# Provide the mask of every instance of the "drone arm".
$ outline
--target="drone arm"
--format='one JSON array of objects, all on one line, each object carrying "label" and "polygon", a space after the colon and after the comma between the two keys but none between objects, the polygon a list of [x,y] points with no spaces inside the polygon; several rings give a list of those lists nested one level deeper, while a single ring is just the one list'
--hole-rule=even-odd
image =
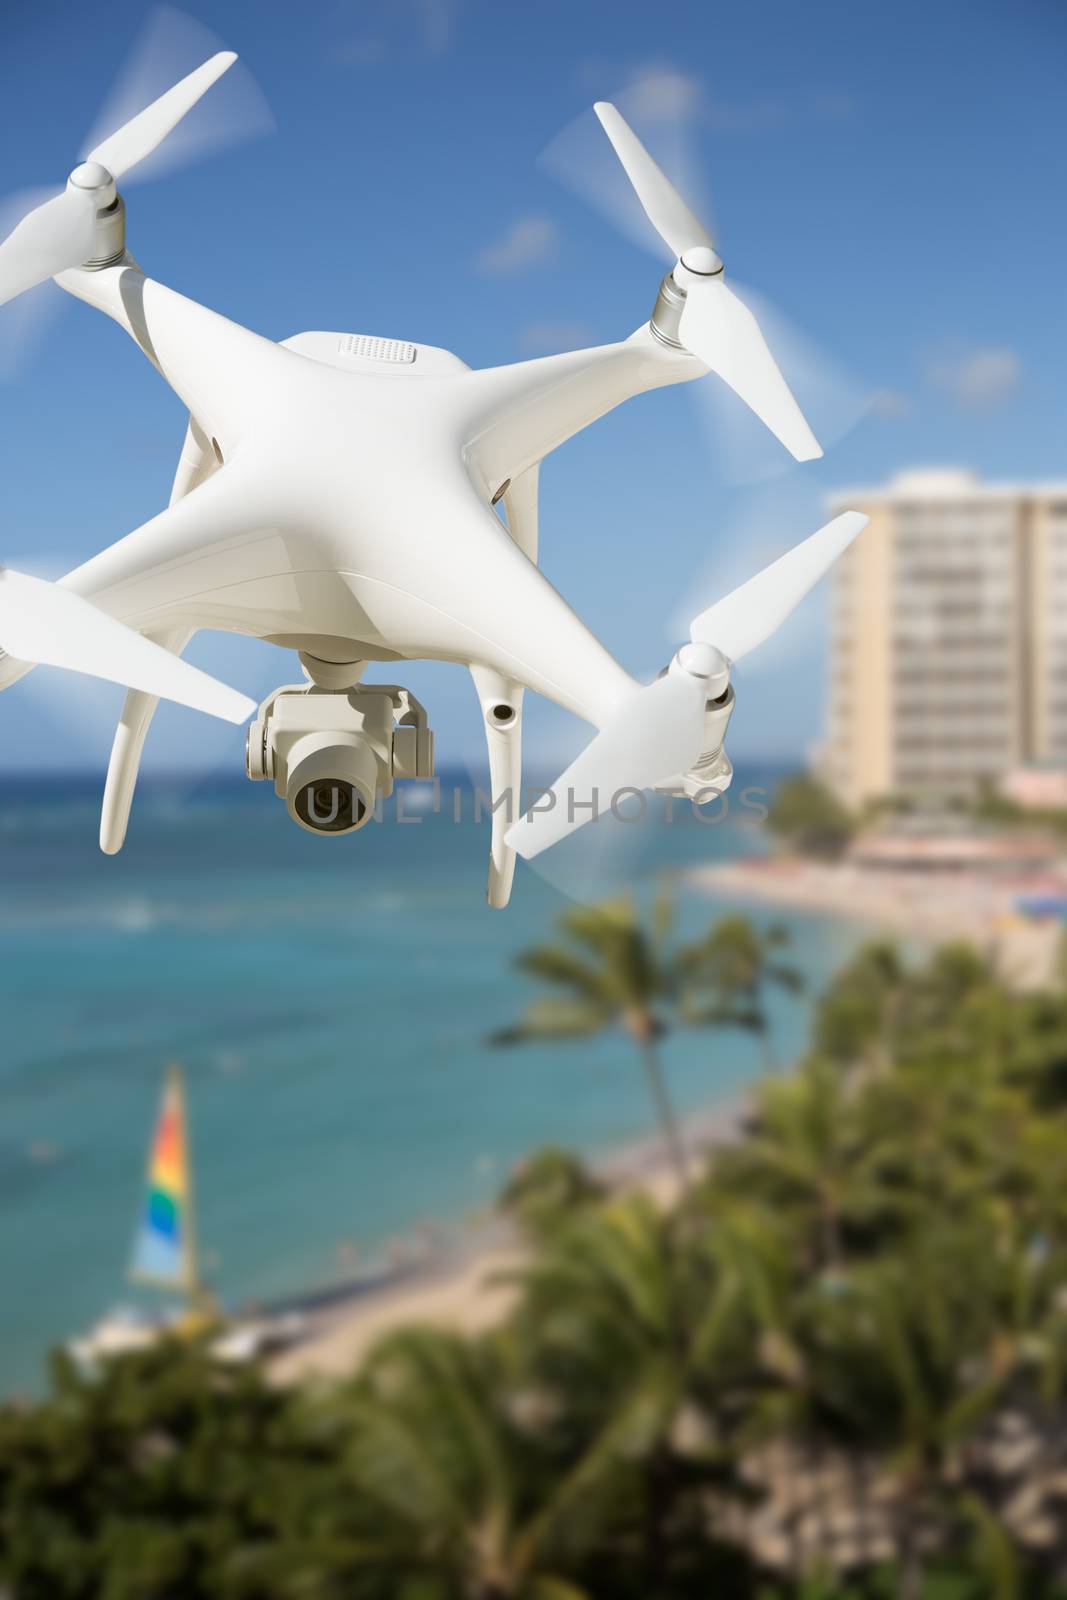
[{"label": "drone arm", "polygon": [[60,274],[55,280],[65,291],[104,312],[125,329],[202,426],[205,434],[220,455],[228,455],[240,442],[263,395],[274,392],[284,366],[301,358],[145,276],[128,254],[115,266],[92,271],[80,267]]},{"label": "drone arm", "polygon": [[627,341],[472,374],[474,403],[469,421],[465,457],[491,495],[574,435],[630,397],[652,389],[701,377],[709,371],[703,362],[681,350],[664,345],[646,324]]},{"label": "drone arm", "polygon": [[229,625],[228,621],[216,622],[210,608],[205,610],[203,597],[227,586],[240,568],[236,553],[272,522],[272,505],[256,461],[234,462],[211,476],[194,491],[183,495],[165,509],[70,572],[59,582],[142,633],[185,625],[193,628]]}]

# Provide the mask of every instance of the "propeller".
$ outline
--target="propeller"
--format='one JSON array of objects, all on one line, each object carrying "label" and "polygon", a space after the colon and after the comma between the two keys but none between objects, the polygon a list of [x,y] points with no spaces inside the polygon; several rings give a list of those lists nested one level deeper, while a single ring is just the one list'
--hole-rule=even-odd
[{"label": "propeller", "polygon": [[0,652],[24,663],[59,667],[103,679],[177,702],[239,725],[257,709],[255,703],[104,612],[68,588],[0,566]]},{"label": "propeller", "polygon": [[115,132],[96,145],[85,158],[87,163],[99,163],[117,180],[154,152],[215,82],[237,61],[234,51],[219,51],[183,78]]},{"label": "propeller", "polygon": [[0,304],[91,258],[99,212],[105,211],[116,201],[115,182],[153,152],[237,58],[233,52],[224,51],[215,54],[90,151],[85,161],[71,173],[64,191],[28,212],[0,245]]},{"label": "propeller", "polygon": [[704,225],[698,220],[614,105],[600,101],[593,107],[650,222],[677,258],[671,279],[685,297],[678,327],[678,341],[721,377],[774,433],[798,461],[811,460],[823,453],[770,351],[754,315],[724,281],[723,264]]},{"label": "propeller", "polygon": [[715,646],[733,663],[765,641],[781,627],[802,600],[868,523],[867,515],[845,511],[725,597],[698,615],[689,626],[692,641]]},{"label": "propeller", "polygon": [[731,664],[772,636],[867,523],[866,515],[846,511],[691,621],[689,642],[678,651],[665,674],[628,697],[552,787],[551,802],[539,802],[507,832],[507,842],[528,860],[574,831],[625,793],[651,788],[691,771],[705,752],[705,712],[708,702],[726,694]]}]

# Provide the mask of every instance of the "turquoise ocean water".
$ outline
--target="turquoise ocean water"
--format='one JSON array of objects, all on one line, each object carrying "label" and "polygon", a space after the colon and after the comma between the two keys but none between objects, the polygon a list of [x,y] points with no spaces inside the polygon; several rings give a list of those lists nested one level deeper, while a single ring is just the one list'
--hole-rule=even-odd
[{"label": "turquoise ocean water", "polygon": [[[521,866],[510,910],[490,913],[483,900],[489,823],[475,823],[468,793],[457,825],[447,784],[442,811],[420,810],[410,825],[388,818],[345,840],[317,840],[298,831],[266,787],[148,784],[139,795],[126,851],[109,860],[96,847],[99,780],[6,780],[0,804],[0,1393],[40,1387],[46,1347],[81,1331],[128,1292],[124,1283],[149,1135],[166,1063],[179,1060],[187,1070],[200,1232],[208,1270],[228,1303],[290,1295],[347,1277],[429,1219],[450,1226],[488,1205],[518,1157],[547,1140],[595,1152],[650,1132],[649,1104],[625,1040],[494,1052],[485,1034],[514,1017],[532,989],[511,967],[515,952],[549,932],[569,893],[609,890],[623,871],[646,893],[666,869],[764,848],[755,812],[707,827],[676,811],[675,822],[578,835],[543,876]],[[678,1104],[706,1107],[759,1071],[758,1053],[744,1036],[675,1035],[665,1049]],[[841,962],[857,935],[824,919],[790,916],[795,959],[815,987]],[[806,1037],[807,1003],[776,999],[773,1012],[777,1053],[794,1055]],[[694,932],[723,906],[691,892],[679,904],[683,931]],[[606,852],[609,861],[589,880],[589,856]],[[743,774],[735,787],[770,783],[766,774]]]}]

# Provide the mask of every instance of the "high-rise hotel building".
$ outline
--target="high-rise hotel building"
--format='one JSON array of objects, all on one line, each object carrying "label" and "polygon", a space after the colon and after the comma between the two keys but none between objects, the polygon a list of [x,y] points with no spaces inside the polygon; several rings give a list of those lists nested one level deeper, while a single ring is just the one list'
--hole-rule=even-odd
[{"label": "high-rise hotel building", "polygon": [[855,805],[876,797],[905,796],[936,801],[971,794],[984,782],[996,784],[1009,769],[1040,763],[1067,766],[1067,484],[992,485],[957,470],[902,473],[884,488],[851,490],[833,496],[833,508],[864,510],[871,522],[834,570],[829,723],[822,754],[824,776],[847,803]]}]

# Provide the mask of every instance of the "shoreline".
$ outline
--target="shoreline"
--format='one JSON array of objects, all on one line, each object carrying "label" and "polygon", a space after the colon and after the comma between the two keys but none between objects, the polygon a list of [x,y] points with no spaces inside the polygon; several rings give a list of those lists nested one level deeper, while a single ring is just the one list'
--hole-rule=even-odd
[{"label": "shoreline", "polygon": [[[353,1372],[375,1342],[404,1325],[422,1324],[475,1336],[503,1319],[516,1301],[519,1287],[511,1281],[529,1258],[529,1247],[514,1224],[493,1210],[468,1218],[461,1229],[428,1232],[390,1265],[358,1278],[328,1280],[300,1293],[276,1297],[258,1312],[280,1320],[295,1312],[305,1327],[299,1340],[265,1356],[264,1366],[272,1382],[335,1381]],[[970,874],[879,873],[848,863],[836,864],[763,856],[690,868],[685,881],[710,897],[780,907],[863,925],[921,947],[959,939],[977,945],[1013,984],[1037,989],[1047,982],[1058,961],[1063,930],[1058,922],[1033,922],[1012,914],[1014,899],[1025,887],[1017,881],[982,879]],[[613,1195],[643,1192],[662,1207],[677,1197],[677,1182],[662,1138],[651,1132],[582,1158]],[[759,1077],[681,1115],[684,1144],[694,1163],[741,1136]]]},{"label": "shoreline", "polygon": [[[437,1257],[361,1283],[316,1291],[276,1304],[276,1311],[299,1311],[309,1318],[308,1332],[300,1341],[265,1360],[271,1379],[281,1385],[312,1379],[333,1380],[350,1373],[377,1340],[401,1326],[415,1322],[475,1335],[503,1318],[515,1300],[516,1288],[501,1280],[521,1267],[529,1252],[516,1227],[499,1215],[487,1214],[466,1230],[460,1243],[445,1247]],[[651,1134],[609,1150],[587,1161],[590,1171],[615,1194],[641,1191],[664,1207],[677,1196],[677,1181],[662,1139]],[[681,1118],[686,1153],[694,1159],[738,1139],[751,1106],[750,1086]]]},{"label": "shoreline", "polygon": [[1042,880],[996,879],[973,873],[891,872],[867,869],[848,862],[827,863],[793,857],[768,856],[692,868],[686,875],[686,882],[709,895],[836,917],[928,945],[956,941],[971,943],[983,953],[1005,981],[1024,991],[1040,990],[1054,980],[1057,973],[1064,929],[1057,919],[1038,920],[1021,916],[1015,906],[1020,895],[1041,890]]},{"label": "shoreline", "polygon": [[[267,1370],[278,1383],[337,1378],[353,1370],[372,1345],[391,1330],[416,1322],[476,1335],[506,1315],[518,1291],[503,1280],[521,1267],[529,1252],[516,1228],[501,1216],[487,1213],[467,1225],[461,1237],[445,1243],[433,1256],[364,1282],[284,1301],[284,1308],[300,1310],[310,1319],[306,1337],[267,1360]],[[953,939],[1003,943],[1003,931],[996,926],[1006,907],[1003,891],[975,898],[972,885],[953,884],[953,893],[942,894],[929,882],[906,886],[851,867],[762,856],[689,869],[687,883],[712,897],[769,905],[846,920],[929,945]],[[585,1159],[590,1169],[614,1194],[643,1191],[664,1207],[676,1197],[677,1183],[662,1139],[651,1133]],[[751,1105],[752,1083],[681,1117],[686,1151],[695,1159],[738,1138]],[[1039,948],[1022,951],[1031,980],[1043,978],[1050,962],[1046,929],[1040,928]],[[988,949],[991,959],[1004,959],[1001,950]],[[1020,956],[1017,939],[1011,941],[1015,958]]]}]

